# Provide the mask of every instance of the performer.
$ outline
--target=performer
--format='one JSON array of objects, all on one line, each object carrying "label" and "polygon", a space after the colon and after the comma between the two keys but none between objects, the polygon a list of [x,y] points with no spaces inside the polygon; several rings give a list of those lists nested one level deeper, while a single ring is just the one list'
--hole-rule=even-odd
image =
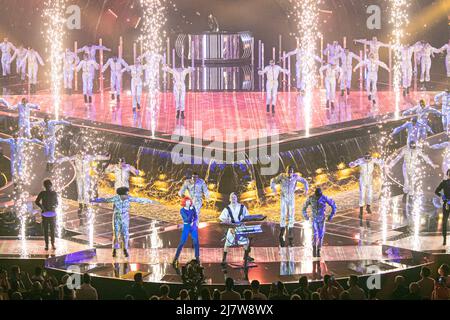
[{"label": "performer", "polygon": [[416,51],[416,45],[411,46],[405,45],[401,45],[399,46],[392,46],[392,48],[400,52],[401,56],[401,68],[402,78],[403,96],[406,97],[410,92],[410,88],[412,84],[413,69],[412,60],[413,55]]},{"label": "performer", "polygon": [[[219,218],[222,223],[229,224],[238,225],[249,213],[246,207],[238,202],[238,198],[236,193],[230,193],[230,203],[222,212]],[[249,256],[250,252],[250,245],[248,237],[240,237],[236,235],[235,228],[229,228],[226,235],[223,256],[222,262],[222,266],[226,266],[226,260],[228,252],[228,248],[236,245],[243,246],[245,251],[243,261],[253,261],[254,259]]]},{"label": "performer", "polygon": [[1,100],[7,104],[8,109],[18,111],[18,119],[19,135],[22,137],[31,138],[30,112],[31,109],[36,110],[40,110],[39,105],[33,104],[28,102],[27,98],[23,97],[21,102],[14,106],[12,106],[4,100]]},{"label": "performer", "polygon": [[393,137],[398,134],[404,130],[408,131],[407,132],[407,146],[412,142],[421,144],[424,140],[423,139],[427,137],[427,132],[433,134],[432,128],[425,124],[419,123],[417,117],[413,117],[410,121],[406,122],[401,126],[394,129],[391,135]]},{"label": "performer", "polygon": [[44,129],[44,138],[43,140],[45,149],[45,153],[47,160],[47,165],[46,169],[49,173],[52,170],[53,166],[56,161],[55,153],[56,145],[56,135],[61,126],[71,125],[71,123],[67,121],[63,120],[50,120],[49,116],[46,116],[43,121],[36,124]]},{"label": "performer", "polygon": [[450,77],[450,40],[449,38],[449,42],[441,47],[439,50],[439,52],[446,52],[446,61],[445,59],[447,73],[447,77]]},{"label": "performer", "polygon": [[16,72],[20,77],[20,78],[23,82],[26,78],[26,65],[21,63],[25,58],[28,51],[29,50],[25,49],[22,45],[19,48],[15,49],[15,50],[14,54],[10,60],[10,64],[11,63],[15,60],[16,60]]},{"label": "performer", "polygon": [[90,201],[94,203],[113,203],[113,247],[112,256],[116,258],[117,250],[121,248],[120,239],[123,243],[123,252],[125,257],[129,257],[128,249],[129,247],[129,219],[130,221],[129,212],[131,203],[150,204],[155,204],[157,203],[149,199],[137,198],[129,196],[129,189],[125,187],[117,188],[117,195],[109,198],[98,198]]},{"label": "performer", "polygon": [[294,236],[293,231],[295,220],[295,193],[298,181],[303,184],[305,190],[305,194],[308,194],[309,186],[307,181],[294,172],[294,168],[289,165],[286,169],[286,173],[283,173],[271,180],[271,185],[272,191],[277,194],[276,185],[279,184],[281,188],[281,215],[279,240],[282,247],[286,246],[284,238],[286,229],[286,216],[288,220],[288,235],[289,245],[293,245]]},{"label": "performer", "polygon": [[369,152],[361,158],[349,164],[350,168],[358,167],[360,168],[359,187],[359,202],[360,212],[359,216],[360,220],[360,226],[363,227],[363,220],[364,206],[366,206],[366,210],[367,214],[372,214],[371,208],[373,193],[373,180],[375,164],[382,168],[384,165],[384,161],[380,159],[373,158]]},{"label": "performer", "polygon": [[441,110],[443,127],[447,134],[450,133],[450,90],[448,87],[445,91],[435,96],[434,100],[436,105],[440,103],[438,102],[441,101],[442,108]]},{"label": "performer", "polygon": [[120,102],[121,87],[122,83],[122,78],[123,68],[127,68],[130,66],[122,59],[115,56],[107,60],[109,61],[105,64],[102,69],[103,74],[109,66],[111,69],[111,100],[117,99],[117,102]]},{"label": "performer", "polygon": [[74,73],[77,66],[80,61],[77,55],[69,49],[66,49],[63,60],[63,70],[64,78],[63,76],[64,84],[64,88],[66,92],[70,95],[72,94],[73,86]]},{"label": "performer", "polygon": [[77,53],[79,53],[83,52],[88,55],[89,59],[96,60],[96,52],[99,51],[110,51],[112,50],[108,48],[102,45],[103,46],[97,45],[87,45],[77,50]]},{"label": "performer", "polygon": [[430,72],[432,64],[432,58],[434,58],[434,54],[436,53],[440,53],[441,52],[437,49],[433,47],[428,43],[423,42],[420,44],[418,44],[418,47],[420,59],[421,74],[420,78],[420,82],[422,85],[422,90],[425,90],[427,86],[431,79],[430,78]]},{"label": "performer", "polygon": [[173,75],[173,91],[175,99],[177,115],[175,116],[178,120],[181,115],[181,119],[185,119],[185,109],[186,89],[185,80],[187,75],[193,72],[195,69],[191,67],[187,68],[176,68],[174,69],[167,66],[163,66],[163,71],[167,72]]},{"label": "performer", "polygon": [[341,96],[345,96],[345,90],[347,91],[347,95],[350,95],[353,71],[353,59],[355,59],[359,62],[362,60],[359,56],[352,52],[350,52],[348,48],[344,48],[346,49],[340,53],[339,57],[341,61],[341,66],[342,72],[340,88],[341,90]]},{"label": "performer", "polygon": [[128,66],[127,68],[122,69],[122,73],[123,72],[127,71],[131,73],[131,84],[132,104],[133,112],[136,111],[136,106],[139,111],[141,107],[142,86],[143,84],[142,80],[143,72],[143,67],[139,58],[137,58],[135,62],[135,65]]},{"label": "performer", "polygon": [[44,67],[44,63],[43,60],[37,51],[36,52],[33,48],[29,47],[25,56],[21,63],[20,67],[21,69],[26,62],[28,69],[28,73],[29,83],[31,87],[31,92],[34,93],[36,92],[37,78],[39,68],[39,64]]},{"label": "performer", "polygon": [[359,63],[354,69],[354,71],[361,67],[365,66],[368,68],[368,72],[366,82],[366,88],[368,96],[369,101],[373,101],[374,106],[376,103],[375,96],[377,92],[378,70],[380,66],[389,72],[391,71],[386,64],[377,59],[374,53],[369,53],[369,59],[364,60]]},{"label": "performer", "polygon": [[91,155],[78,153],[77,155],[71,157],[67,157],[61,158],[55,162],[59,164],[65,162],[72,162],[74,166],[76,179],[78,199],[79,208],[78,209],[78,217],[80,222],[80,226],[84,225],[83,224],[82,215],[85,209],[86,210],[88,205],[93,197],[92,183],[90,174],[91,166],[94,161],[106,161],[110,159],[110,156],[98,155]]},{"label": "performer", "polygon": [[164,63],[164,57],[160,54],[148,51],[147,52],[140,56],[139,59],[143,62],[145,57],[145,63],[143,67],[145,71],[145,84],[149,86],[152,70],[153,70],[155,65],[158,65],[158,71],[159,69],[159,65],[160,63]]},{"label": "performer", "polygon": [[369,56],[372,55],[374,56],[374,59],[379,60],[379,49],[383,47],[388,48],[391,46],[388,44],[383,43],[379,41],[378,41],[377,37],[373,37],[372,40],[362,39],[358,40],[354,40],[355,45],[357,43],[358,43],[369,46]]},{"label": "performer", "polygon": [[440,184],[435,191],[435,193],[438,197],[442,198],[443,204],[443,214],[442,227],[443,245],[446,246],[447,242],[446,243],[447,237],[447,231],[448,221],[450,213],[450,171],[449,169],[446,173],[446,179],[443,180]]},{"label": "performer", "polygon": [[276,65],[274,60],[271,60],[269,66],[267,66],[262,70],[257,73],[262,76],[262,75],[266,74],[267,76],[266,88],[267,94],[266,104],[267,106],[267,112],[270,112],[270,105],[272,105],[272,114],[276,113],[275,112],[275,108],[277,101],[278,88],[279,84],[278,80],[280,72],[282,72],[287,75],[289,75],[289,71],[280,67],[280,66]]},{"label": "performer", "polygon": [[325,76],[326,98],[326,107],[329,108],[329,107],[334,108],[334,106],[336,95],[336,80],[341,81],[342,77],[342,69],[334,63],[330,63],[321,67],[319,71],[322,77],[325,70]]},{"label": "performer", "polygon": [[179,192],[179,197],[184,197],[187,190],[189,195],[192,200],[192,204],[195,208],[196,213],[198,217],[198,221],[200,218],[200,214],[203,203],[203,197],[209,200],[210,195],[206,183],[203,179],[200,179],[198,173],[194,172],[190,178],[186,179],[181,188]]},{"label": "performer", "polygon": [[419,126],[419,132],[418,130],[419,138],[418,136],[419,141],[425,141],[427,137],[427,132],[429,127],[428,124],[428,114],[435,114],[442,117],[442,113],[436,109],[426,105],[425,100],[421,99],[418,105],[403,112],[402,115],[405,116],[413,115],[417,115],[418,119],[417,121]]},{"label": "performer", "polygon": [[84,100],[85,103],[92,103],[93,87],[93,83],[95,75],[95,70],[99,70],[99,65],[93,59],[89,59],[89,55],[85,53],[84,55],[84,59],[78,63],[76,70],[78,72],[82,69],[83,90]]},{"label": "performer", "polygon": [[51,244],[53,250],[56,250],[55,243],[55,237],[56,217],[57,215],[56,210],[58,206],[59,202],[57,193],[53,189],[53,183],[49,180],[45,180],[43,183],[45,190],[40,192],[35,201],[35,204],[41,209],[42,213],[42,222],[45,244],[45,251],[49,251],[49,233],[50,235]]},{"label": "performer", "polygon": [[[296,55],[296,79],[297,89],[301,91],[302,92],[304,92],[306,86],[305,77],[305,72],[306,74],[305,67],[305,58],[306,56],[304,50],[300,48],[298,48],[284,55],[283,59],[286,59],[291,56]],[[314,60],[322,64],[322,60],[319,56],[315,55],[314,54]]]},{"label": "performer", "polygon": [[313,196],[309,197],[305,203],[303,209],[303,215],[307,222],[309,219],[307,212],[308,207],[311,206],[312,216],[313,240],[313,257],[321,257],[321,250],[325,233],[326,206],[327,204],[331,207],[332,211],[328,217],[328,223],[332,220],[336,212],[337,208],[335,203],[332,199],[325,196],[320,188],[317,188]]},{"label": "performer", "polygon": [[327,44],[327,46],[323,53],[323,54],[327,56],[327,60],[328,64],[335,64],[339,65],[339,58],[343,51],[343,49],[338,42],[339,41],[335,41],[331,44]]},{"label": "performer", "polygon": [[125,158],[119,158],[117,164],[112,164],[107,167],[106,170],[107,173],[114,173],[115,179],[114,190],[124,187],[129,189],[130,188],[129,184],[130,174],[131,173],[134,175],[139,175],[139,170],[138,170],[134,167],[126,163]]},{"label": "performer", "polygon": [[199,216],[192,201],[188,196],[182,199],[180,214],[182,218],[183,222],[183,229],[181,238],[173,262],[173,266],[178,269],[179,263],[178,259],[185,244],[190,234],[193,242],[195,253],[195,258],[200,265],[200,257],[198,235],[198,226]]},{"label": "performer", "polygon": [[405,194],[410,195],[414,195],[415,193],[413,183],[416,183],[413,180],[417,165],[419,164],[420,158],[433,168],[436,169],[438,166],[434,164],[430,158],[425,154],[421,148],[418,148],[416,142],[411,141],[407,147],[403,148],[396,158],[388,165],[388,168],[391,169],[403,158],[404,160],[402,169],[403,173],[404,181],[404,185],[403,190]]},{"label": "performer", "polygon": [[440,150],[445,149],[443,153],[443,161],[442,165],[443,175],[445,176],[450,168],[450,141],[446,141],[446,142],[441,143],[430,146],[431,149],[436,150]]},{"label": "performer", "polygon": [[8,38],[4,38],[4,42],[0,43],[0,48],[2,55],[1,59],[3,76],[8,76],[11,74],[11,70],[10,66],[11,62],[11,51],[15,51],[16,47],[10,42],[9,42]]}]

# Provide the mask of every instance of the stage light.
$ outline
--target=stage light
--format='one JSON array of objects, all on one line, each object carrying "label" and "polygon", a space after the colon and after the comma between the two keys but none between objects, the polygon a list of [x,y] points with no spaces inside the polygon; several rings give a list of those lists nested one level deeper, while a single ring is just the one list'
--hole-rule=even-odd
[{"label": "stage light", "polygon": [[210,190],[214,190],[216,188],[216,184],[212,183],[208,184],[208,189]]},{"label": "stage light", "polygon": [[160,174],[158,178],[160,180],[166,180],[167,179],[167,175],[165,174]]},{"label": "stage light", "polygon": [[342,170],[346,168],[346,164],[343,162],[342,162],[338,164],[337,168],[340,170]]}]

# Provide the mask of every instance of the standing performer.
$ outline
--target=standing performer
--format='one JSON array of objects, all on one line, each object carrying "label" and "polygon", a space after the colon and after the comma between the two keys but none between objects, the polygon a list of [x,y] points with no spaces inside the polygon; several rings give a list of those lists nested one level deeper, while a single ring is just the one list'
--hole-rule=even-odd
[{"label": "standing performer", "polygon": [[109,59],[102,69],[103,74],[109,66],[111,69],[111,100],[117,99],[117,102],[120,102],[120,98],[122,82],[122,78],[123,68],[127,68],[130,66],[121,58],[116,56]]},{"label": "standing performer", "polygon": [[20,78],[23,82],[26,78],[26,65],[21,63],[25,58],[28,51],[29,50],[25,49],[22,45],[20,47],[15,50],[14,54],[11,59],[10,62],[11,64],[15,59],[16,61],[16,72],[20,77]]},{"label": "standing performer", "polygon": [[446,243],[447,237],[447,231],[448,221],[450,213],[450,171],[449,169],[446,173],[446,179],[442,181],[435,191],[435,193],[438,197],[442,198],[443,204],[443,212],[442,227],[443,245],[446,246],[447,242]]},{"label": "standing performer", "polygon": [[129,247],[129,219],[130,221],[129,212],[131,203],[150,204],[155,204],[157,203],[149,199],[137,198],[129,196],[129,189],[125,187],[117,188],[117,195],[110,198],[98,198],[91,201],[94,203],[113,203],[113,247],[112,256],[116,258],[117,249],[120,249],[120,239],[123,243],[123,252],[125,257],[129,257],[128,249]]},{"label": "standing performer", "polygon": [[446,50],[446,61],[445,59],[447,73],[447,77],[450,77],[450,40],[449,38],[449,42],[443,46],[439,49],[439,52],[445,52]]},{"label": "standing performer", "polygon": [[435,96],[434,100],[435,104],[439,104],[439,101],[441,101],[442,109],[441,109],[443,128],[445,132],[450,133],[450,90],[448,87],[445,91]]},{"label": "standing performer", "polygon": [[[304,92],[306,86],[305,77],[305,54],[303,49],[299,48],[296,49],[284,55],[283,59],[286,59],[291,56],[296,55],[296,81],[297,89],[301,91],[302,92]],[[314,54],[314,60],[322,64],[322,60],[319,56],[315,55]]]},{"label": "standing performer", "polygon": [[380,66],[389,72],[391,71],[386,64],[377,59],[375,54],[371,53],[368,59],[362,61],[354,68],[354,72],[361,67],[365,66],[368,68],[368,72],[366,82],[366,88],[369,102],[371,100],[375,106],[376,103],[375,96],[377,92],[378,70]]},{"label": "standing performer", "polygon": [[87,103],[92,103],[93,87],[93,83],[95,75],[95,70],[99,70],[99,64],[96,63],[95,60],[89,59],[89,54],[84,54],[84,60],[80,61],[76,69],[77,72],[82,71],[83,88],[84,102]]},{"label": "standing performer", "polygon": [[199,216],[192,201],[189,197],[185,197],[182,201],[182,207],[180,211],[181,216],[183,221],[183,229],[181,238],[172,264],[176,268],[178,268],[179,264],[178,260],[182,250],[190,234],[192,239],[195,253],[195,257],[198,263],[200,263],[199,241],[198,238],[198,228]]},{"label": "standing performer", "polygon": [[42,223],[44,235],[45,245],[45,251],[49,251],[49,233],[50,235],[52,249],[56,251],[55,242],[55,238],[56,216],[57,215],[56,210],[58,206],[59,202],[57,193],[53,189],[53,183],[49,180],[45,180],[43,183],[45,191],[41,191],[35,201],[35,204],[41,209],[42,213]]},{"label": "standing performer", "polygon": [[[222,223],[228,224],[239,225],[244,218],[249,215],[249,213],[246,207],[238,202],[238,198],[236,193],[230,193],[230,203],[222,212],[219,218]],[[237,245],[243,246],[245,250],[244,257],[244,261],[253,261],[253,258],[249,257],[250,251],[250,245],[248,237],[239,237],[236,233],[235,228],[229,228],[226,235],[222,262],[222,266],[226,266],[226,262],[228,250],[229,247]]]},{"label": "standing performer", "polygon": [[430,146],[431,149],[436,150],[440,150],[445,149],[443,153],[443,161],[442,165],[443,175],[445,176],[450,168],[450,141],[446,141],[448,142],[445,142],[437,144]]},{"label": "standing performer", "polygon": [[429,127],[428,124],[428,114],[435,114],[439,116],[443,116],[441,112],[429,106],[427,106],[425,100],[421,99],[418,105],[403,112],[402,115],[405,116],[413,115],[417,115],[418,119],[417,123],[419,127],[418,137],[419,141],[425,141],[427,137],[427,132]]},{"label": "standing performer", "polygon": [[64,78],[63,76],[64,84],[64,88],[69,95],[72,95],[73,85],[74,73],[77,66],[80,61],[77,55],[69,49],[66,49],[63,60],[63,70]]},{"label": "standing performer", "polygon": [[110,156],[96,155],[91,155],[78,153],[77,155],[70,157],[66,157],[58,159],[55,163],[71,162],[73,163],[75,170],[77,189],[79,209],[78,210],[78,217],[80,222],[80,226],[84,225],[83,224],[82,215],[85,209],[86,210],[88,205],[93,197],[93,191],[90,172],[91,170],[91,166],[94,161],[106,161],[110,159]]},{"label": "standing performer", "polygon": [[433,134],[432,130],[427,124],[423,124],[419,123],[417,117],[413,117],[410,121],[406,122],[401,126],[394,129],[391,135],[393,137],[398,134],[404,130],[408,131],[407,132],[407,146],[412,142],[417,143],[421,143],[425,140],[422,139],[427,136],[427,132]]},{"label": "standing performer", "polygon": [[275,195],[277,193],[276,186],[278,183],[281,188],[281,215],[279,240],[282,247],[286,246],[285,245],[286,217],[288,220],[288,235],[289,245],[293,247],[293,242],[294,238],[293,229],[295,221],[295,193],[298,181],[303,184],[305,190],[305,194],[308,194],[309,186],[307,181],[294,172],[294,168],[289,165],[286,169],[286,173],[283,173],[271,180],[271,188]]},{"label": "standing performer", "polygon": [[31,138],[30,112],[31,109],[36,110],[40,110],[39,105],[28,103],[28,99],[24,97],[18,105],[12,106],[7,103],[8,109],[14,110],[18,111],[18,119],[19,135],[22,137]]},{"label": "standing performer", "polygon": [[349,166],[352,168],[356,167],[360,167],[359,188],[359,202],[360,212],[359,216],[360,220],[360,226],[363,227],[363,218],[364,206],[366,206],[366,210],[367,214],[372,214],[371,207],[373,195],[373,180],[375,164],[381,167],[385,166],[383,160],[375,158],[373,158],[369,152],[364,155],[364,157],[350,163]]},{"label": "standing performer", "polygon": [[179,197],[184,197],[187,190],[192,201],[193,205],[200,220],[200,215],[201,209],[203,205],[203,196],[208,200],[210,196],[206,183],[203,179],[200,179],[198,173],[194,172],[190,178],[186,179],[181,188],[179,192]]},{"label": "standing performer", "polygon": [[115,179],[114,190],[124,187],[129,189],[130,188],[129,184],[130,174],[131,172],[134,176],[139,174],[139,170],[138,170],[134,167],[126,163],[125,158],[119,158],[118,163],[113,165],[109,165],[106,169],[107,174],[108,173],[114,173]]},{"label": "standing performer", "polygon": [[341,96],[345,96],[345,90],[347,91],[347,95],[350,95],[353,71],[353,59],[355,59],[359,62],[361,61],[360,57],[354,53],[350,52],[348,48],[347,47],[344,51],[343,50],[339,56],[339,57],[341,61],[341,66],[342,72],[340,88],[341,90]]},{"label": "standing performer", "polygon": [[143,67],[139,58],[137,58],[134,65],[129,66],[123,69],[122,72],[127,71],[131,73],[131,84],[132,104],[133,112],[136,111],[136,106],[139,111],[141,107],[142,88],[143,84],[142,77],[144,72]]},{"label": "standing performer", "polygon": [[355,43],[359,43],[364,45],[368,45],[369,47],[369,57],[372,53],[373,54],[375,59],[378,60],[379,60],[379,49],[383,47],[388,48],[391,46],[388,44],[383,43],[379,41],[378,41],[377,37],[373,37],[372,40],[362,39],[358,40],[354,40]]},{"label": "standing performer", "polygon": [[47,164],[46,169],[49,173],[52,170],[53,166],[56,161],[55,153],[56,145],[57,140],[56,135],[61,126],[71,125],[71,123],[67,121],[61,120],[51,120],[47,115],[42,122],[36,124],[44,129],[44,135],[43,133],[44,138],[43,140],[45,149],[45,153],[47,160]]},{"label": "standing performer", "polygon": [[185,119],[185,109],[186,89],[185,80],[187,75],[193,72],[195,69],[191,67],[187,68],[171,68],[167,66],[163,66],[163,71],[167,72],[173,75],[173,91],[175,99],[177,115],[175,116],[178,120],[181,115],[181,119]]},{"label": "standing performer", "polygon": [[425,154],[421,148],[417,148],[416,142],[410,142],[408,146],[403,148],[396,158],[388,165],[388,168],[391,169],[403,158],[404,160],[402,168],[404,180],[404,185],[403,190],[405,194],[415,195],[414,186],[415,182],[415,173],[417,169],[420,159],[424,160],[425,162],[433,168],[436,169],[438,166],[434,164],[430,158]]},{"label": "standing performer", "polygon": [[9,76],[11,73],[11,67],[10,69],[11,61],[11,51],[16,50],[16,48],[12,43],[8,41],[8,38],[4,38],[4,42],[0,43],[0,48],[2,55],[1,59],[3,76]]},{"label": "standing performer", "polygon": [[323,244],[323,240],[325,233],[326,206],[328,204],[332,210],[328,218],[328,223],[332,220],[336,212],[337,208],[335,203],[332,199],[325,196],[320,188],[317,188],[313,196],[309,197],[305,203],[303,209],[303,214],[305,219],[309,222],[309,217],[307,213],[308,206],[311,206],[312,216],[313,240],[313,257],[321,257],[321,249]]},{"label": "standing performer", "polygon": [[31,92],[34,93],[36,92],[37,78],[39,68],[39,64],[44,67],[44,63],[43,60],[37,51],[36,52],[33,48],[29,47],[25,56],[21,63],[20,68],[26,63],[28,67],[28,73],[29,83],[31,87]]},{"label": "standing performer", "polygon": [[158,71],[159,69],[159,64],[164,62],[164,57],[160,54],[148,51],[139,57],[140,61],[144,61],[143,59],[145,58],[145,65],[143,66],[145,71],[145,83],[147,86],[150,82],[150,80],[151,74],[155,65],[158,65]]},{"label": "standing performer", "polygon": [[339,60],[340,56],[343,51],[343,49],[338,42],[339,41],[335,41],[331,44],[327,44],[327,46],[323,53],[327,56],[327,60],[328,64],[335,64],[339,65]]},{"label": "standing performer", "polygon": [[334,108],[334,106],[336,95],[336,83],[337,79],[340,82],[342,78],[342,69],[334,63],[330,63],[332,64],[327,64],[321,67],[319,71],[322,77],[325,70],[325,77],[326,99],[326,107],[329,108],[329,107]]},{"label": "standing performer", "polygon": [[440,53],[441,52],[437,49],[433,47],[428,43],[421,42],[423,43],[419,44],[418,45],[418,49],[420,57],[420,63],[421,71],[420,82],[422,86],[422,90],[426,90],[427,86],[431,79],[430,78],[430,74],[432,63],[432,58],[434,58],[434,54],[436,53]]},{"label": "standing performer", "polygon": [[393,46],[393,48],[401,53],[401,68],[402,78],[403,96],[406,97],[410,92],[410,88],[412,84],[413,68],[412,59],[413,55],[416,51],[416,45],[412,46],[404,45],[398,46]]},{"label": "standing performer", "polygon": [[280,72],[283,72],[284,74],[289,75],[289,71],[280,67],[280,66],[276,65],[274,60],[271,60],[269,66],[267,66],[262,70],[257,73],[261,75],[267,74],[267,79],[266,86],[267,96],[266,100],[267,110],[268,114],[270,111],[270,105],[272,105],[272,114],[276,113],[275,112],[275,107],[277,102],[277,98],[279,82],[278,81]]}]

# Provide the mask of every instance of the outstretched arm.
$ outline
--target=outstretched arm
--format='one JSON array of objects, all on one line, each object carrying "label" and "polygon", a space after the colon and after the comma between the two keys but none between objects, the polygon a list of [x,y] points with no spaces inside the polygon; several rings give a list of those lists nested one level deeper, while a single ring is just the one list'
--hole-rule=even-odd
[{"label": "outstretched arm", "polygon": [[392,162],[388,164],[388,167],[391,169],[403,158],[405,153],[405,149],[402,149],[402,150],[397,156],[394,160],[390,161]]},{"label": "outstretched arm", "polygon": [[349,163],[349,167],[352,168],[354,168],[358,166],[362,165],[363,161],[362,163],[362,159],[358,159],[354,161]]},{"label": "outstretched arm", "polygon": [[149,199],[141,198],[129,197],[129,201],[132,202],[142,204],[160,204],[157,202]]},{"label": "outstretched arm", "polygon": [[430,146],[431,149],[436,150],[446,149],[446,148],[450,147],[450,142],[445,142],[443,143],[437,144]]},{"label": "outstretched arm", "polygon": [[0,98],[0,105],[3,105],[9,108],[10,109],[12,109],[12,107],[9,102],[2,98]]},{"label": "outstretched arm", "polygon": [[28,107],[30,109],[36,110],[40,110],[40,106],[36,104],[31,103],[27,103],[26,107]]},{"label": "outstretched arm", "polygon": [[381,61],[377,61],[377,65],[381,67],[389,72],[390,72],[390,70],[388,66],[383,62]]},{"label": "outstretched arm", "polygon": [[105,198],[98,198],[91,200],[91,203],[112,203],[114,202],[116,197],[114,196],[115,197]]},{"label": "outstretched arm", "polygon": [[394,129],[391,135],[394,136],[398,134],[402,131],[408,128],[410,124],[411,123],[407,122],[402,125]]},{"label": "outstretched arm", "polygon": [[422,151],[420,151],[419,154],[420,157],[429,165],[434,168],[436,168],[439,166],[435,164],[434,164],[430,157]]},{"label": "outstretched arm", "polygon": [[403,116],[407,116],[411,115],[416,114],[418,110],[420,107],[421,106],[416,106],[414,107],[413,107],[404,111],[402,114]]},{"label": "outstretched arm", "polygon": [[293,56],[297,54],[299,49],[294,49],[296,50],[293,50],[287,53],[283,56],[283,59],[287,59],[289,57]]}]

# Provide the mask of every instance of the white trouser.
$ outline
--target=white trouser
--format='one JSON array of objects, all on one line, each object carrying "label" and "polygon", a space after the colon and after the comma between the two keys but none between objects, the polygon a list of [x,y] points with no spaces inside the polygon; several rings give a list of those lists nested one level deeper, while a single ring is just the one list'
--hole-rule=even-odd
[{"label": "white trouser", "polygon": [[367,205],[372,205],[373,191],[372,183],[368,184],[369,183],[361,183],[360,181],[359,186],[359,206],[362,207],[366,206]]},{"label": "white trouser", "polygon": [[90,185],[90,179],[88,178],[84,175],[80,177],[77,174],[76,178],[77,188],[78,198],[77,198],[79,203],[82,204],[86,204],[86,205],[90,203],[90,189],[89,191]]},{"label": "white trouser", "polygon": [[121,91],[122,79],[121,73],[111,73],[111,92],[117,94],[115,95],[120,95]]},{"label": "white trouser", "polygon": [[11,72],[10,67],[10,61],[11,57],[9,53],[4,53],[6,54],[3,54],[1,59],[2,67],[3,76],[10,75]]},{"label": "white trouser", "polygon": [[402,64],[402,80],[403,88],[407,88],[411,87],[412,81],[413,70],[411,62],[407,64]]},{"label": "white trouser", "polygon": [[47,158],[47,162],[50,163],[55,163],[56,160],[55,155],[56,143],[55,139],[46,139],[44,142],[45,150],[45,154]]},{"label": "white trouser", "polygon": [[367,76],[366,83],[366,90],[368,95],[372,95],[376,94],[377,90],[377,86],[378,74],[377,72],[369,72]]},{"label": "white trouser", "polygon": [[442,168],[444,176],[448,175],[447,174],[447,172],[450,168],[450,150],[447,149],[444,153],[443,163],[442,164]]},{"label": "white trouser", "polygon": [[176,110],[179,111],[184,112],[185,110],[185,105],[186,91],[186,87],[184,86],[175,86],[174,89],[174,94],[176,106]]},{"label": "white trouser", "polygon": [[248,247],[249,243],[249,242],[248,238],[244,237],[239,237],[236,241],[236,236],[235,229],[233,228],[229,228],[231,229],[228,229],[225,241],[224,247],[224,251],[227,252],[229,247],[236,245],[247,247]]},{"label": "white trouser", "polygon": [[349,89],[351,88],[352,78],[352,68],[346,69],[343,68],[343,74],[341,80],[340,89],[342,90]]},{"label": "white trouser", "polygon": [[37,78],[38,70],[39,68],[37,62],[35,65],[34,63],[28,65],[28,71],[29,83],[32,85],[36,85],[37,83]]},{"label": "white trouser", "polygon": [[93,92],[93,75],[92,75],[89,73],[84,73],[82,74],[83,86],[83,95],[85,95],[92,96]]},{"label": "white trouser", "polygon": [[266,105],[271,105],[276,106],[277,101],[278,89],[278,85],[279,85],[278,81],[267,81],[266,86],[266,93],[267,91],[266,100]]},{"label": "white trouser", "polygon": [[19,120],[19,124],[18,122],[19,128],[19,133],[23,136],[27,138],[31,138],[31,128],[30,121],[28,118],[27,120],[23,119],[24,120]]},{"label": "white trouser", "polygon": [[327,101],[335,102],[336,92],[336,78],[334,77],[330,78],[328,77],[326,78],[325,79],[326,97]]},{"label": "white trouser", "polygon": [[450,126],[449,128],[450,122],[450,111],[446,113],[443,113],[442,116],[443,130],[448,133],[450,132]]},{"label": "white trouser", "polygon": [[282,197],[281,200],[281,212],[280,223],[280,227],[286,227],[286,216],[288,220],[288,228],[292,228],[294,227],[295,219],[295,198],[293,197],[289,199],[289,198]]},{"label": "white trouser", "polygon": [[139,80],[133,79],[131,81],[131,87],[132,101],[133,99],[132,106],[135,110],[138,104],[140,105],[141,104],[142,88],[142,80],[138,79]]},{"label": "white trouser", "polygon": [[72,70],[68,70],[64,71],[64,88],[67,89],[72,89],[74,76],[74,71]]},{"label": "white trouser", "polygon": [[22,60],[16,59],[16,71],[20,76],[21,80],[25,80],[26,76],[26,65],[24,62],[20,67],[21,61]]},{"label": "white trouser", "polygon": [[296,64],[296,81],[297,89],[301,90],[305,90],[305,83],[303,82],[302,71],[302,65],[300,64]]},{"label": "white trouser", "polygon": [[412,192],[411,187],[412,173],[414,169],[411,165],[405,162],[404,163],[402,168],[404,180],[404,184],[403,191],[407,194]]},{"label": "white trouser", "polygon": [[421,73],[420,82],[425,82],[423,81],[429,82],[430,80],[430,73],[432,62],[431,57],[425,57],[421,59]]},{"label": "white trouser", "polygon": [[447,77],[450,77],[450,54],[447,54],[446,59],[446,63]]}]

